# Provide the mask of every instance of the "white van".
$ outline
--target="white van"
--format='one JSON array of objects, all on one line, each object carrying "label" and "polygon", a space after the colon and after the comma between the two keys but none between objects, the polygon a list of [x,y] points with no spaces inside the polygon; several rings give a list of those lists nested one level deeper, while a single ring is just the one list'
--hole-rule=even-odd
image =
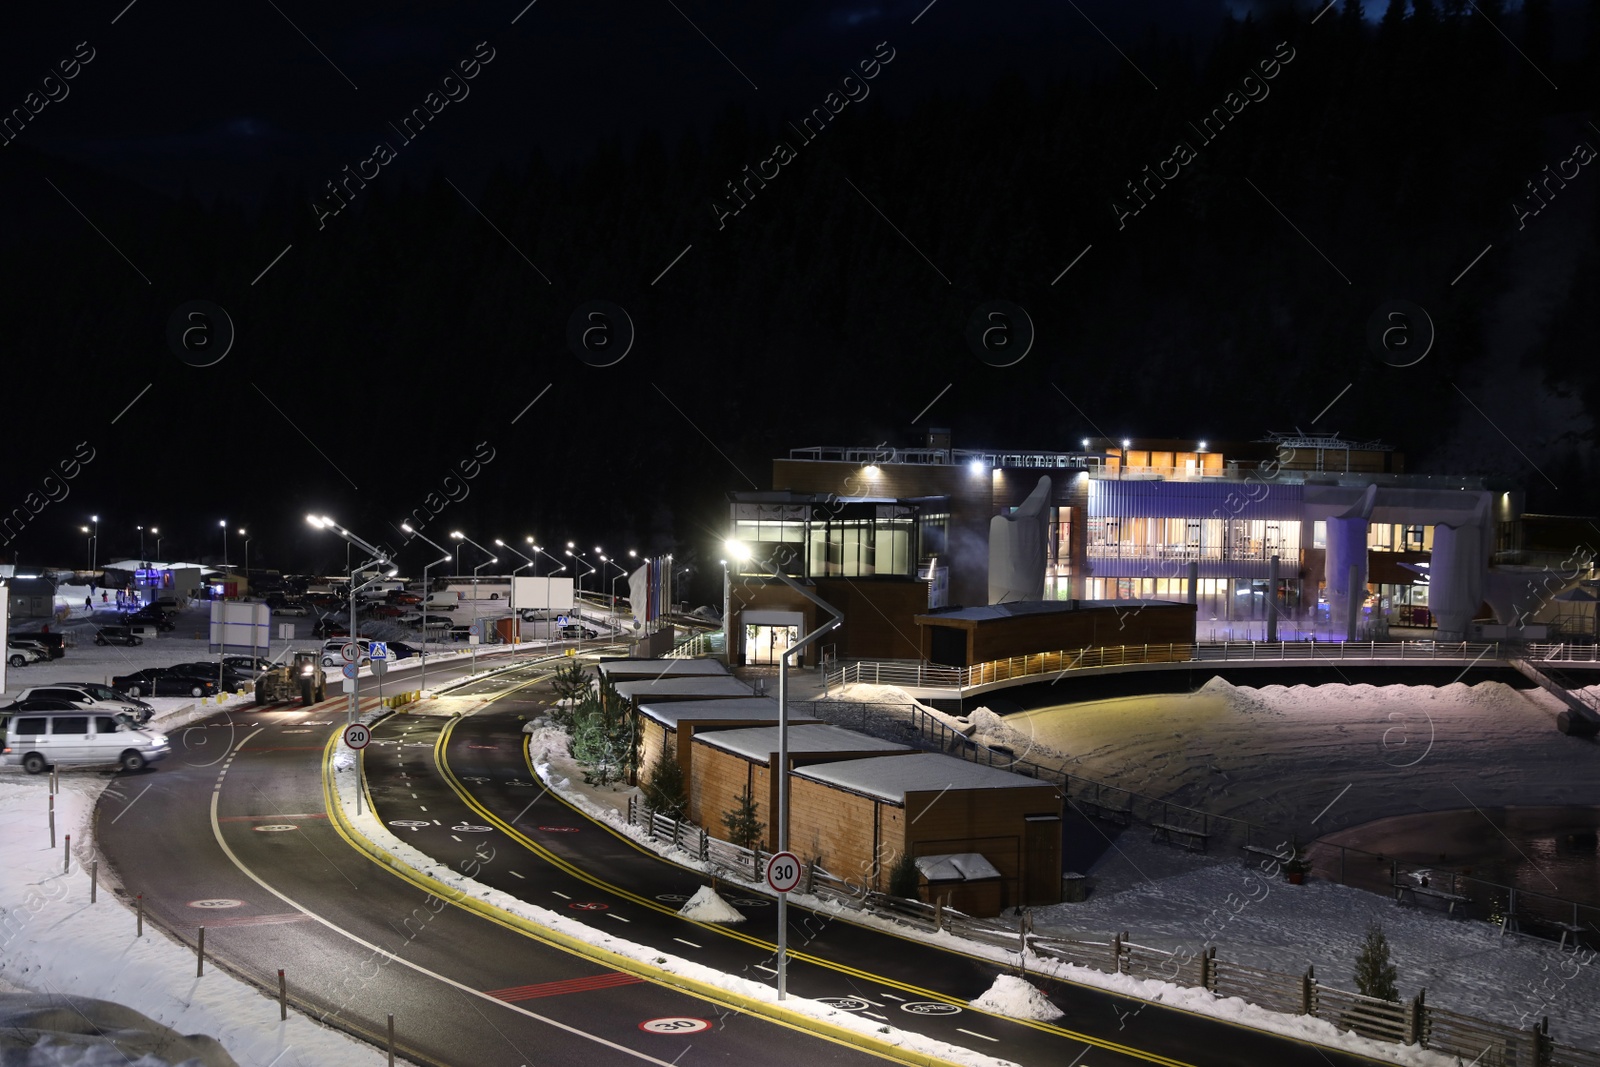
[{"label": "white van", "polygon": [[430,592],[426,597],[423,606],[427,609],[435,609],[454,610],[459,604],[460,596],[456,590]]},{"label": "white van", "polygon": [[86,709],[12,713],[4,723],[5,736],[0,762],[9,765],[20,764],[29,774],[37,774],[52,766],[119,764],[124,771],[136,771],[171,754],[169,742],[165,734],[148,731],[137,726],[127,716],[99,713]]}]

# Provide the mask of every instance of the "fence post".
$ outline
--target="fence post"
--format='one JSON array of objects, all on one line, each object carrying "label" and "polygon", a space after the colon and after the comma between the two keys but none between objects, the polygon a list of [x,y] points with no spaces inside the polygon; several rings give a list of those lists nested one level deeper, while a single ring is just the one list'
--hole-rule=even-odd
[{"label": "fence post", "polygon": [[90,900],[91,904],[96,902],[97,894],[97,876],[98,860],[91,861],[91,893]]},{"label": "fence post", "polygon": [[136,895],[136,937],[142,938],[142,922],[143,918],[142,907],[142,894]]},{"label": "fence post", "polygon": [[1216,993],[1218,984],[1217,979],[1216,946],[1209,946],[1202,958],[1203,963],[1202,986],[1211,992]]},{"label": "fence post", "polygon": [[197,977],[203,977],[204,955],[205,928],[203,925],[199,927],[197,947]]},{"label": "fence post", "polygon": [[70,850],[71,834],[66,834],[64,840],[63,873],[70,873],[70,862],[71,854]]},{"label": "fence post", "polygon": [[1313,1017],[1315,1013],[1314,992],[1315,981],[1314,974],[1314,967],[1308,966],[1306,973],[1301,978],[1301,1009],[1300,1014]]},{"label": "fence post", "polygon": [[1425,1006],[1425,989],[1419,989],[1418,993],[1409,1003],[1406,1010],[1404,1045],[1414,1045],[1418,1043],[1421,1037]]},{"label": "fence post", "polygon": [[278,976],[279,989],[280,1021],[286,1020],[287,1016],[286,986],[285,973],[284,969],[278,969]]},{"label": "fence post", "polygon": [[1120,934],[1115,935],[1111,946],[1113,958],[1113,973],[1119,974],[1122,973],[1122,939]]}]

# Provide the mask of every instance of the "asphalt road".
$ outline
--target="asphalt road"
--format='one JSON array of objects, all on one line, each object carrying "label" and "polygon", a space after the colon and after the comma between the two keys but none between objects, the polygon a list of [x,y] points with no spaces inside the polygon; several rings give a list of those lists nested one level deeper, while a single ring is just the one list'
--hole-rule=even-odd
[{"label": "asphalt road", "polygon": [[[542,714],[553,695],[539,681],[546,672],[531,666],[465,686],[454,693],[494,699],[492,706],[460,720],[431,716],[397,716],[379,724],[366,757],[367,780],[377,812],[420,850],[452,865],[487,849],[500,861],[485,868],[478,880],[529,902],[568,913],[606,936],[617,936],[775,987],[775,909],[771,895],[723,888],[749,920],[736,926],[691,922],[676,914],[681,903],[707,882],[706,875],[662,860],[571,807],[540,785],[527,761],[521,723]],[[834,915],[790,907],[788,990],[801,997],[830,999],[867,1017],[1022,1064],[1182,1063],[1200,1065],[1355,1065],[1374,1061],[1181,1011],[1116,996],[1101,989],[1032,978],[1067,1015],[1054,1026],[1013,1020],[963,1006],[984,992],[1004,969],[993,962],[858,925]]]},{"label": "asphalt road", "polygon": [[[119,777],[97,810],[99,842],[126,894],[141,894],[147,920],[191,945],[204,924],[208,959],[274,992],[281,967],[296,1007],[380,1044],[387,1013],[395,1015],[398,1053],[417,1062],[454,1065],[743,1062],[865,1063],[874,1057],[819,1037],[788,1029],[599,965],[429,896],[351,847],[326,816],[321,768],[326,741],[344,722],[342,699],[309,709],[231,710],[173,735],[174,756],[156,769]],[[264,997],[260,1005],[263,1026],[277,1021],[277,1006]]]}]

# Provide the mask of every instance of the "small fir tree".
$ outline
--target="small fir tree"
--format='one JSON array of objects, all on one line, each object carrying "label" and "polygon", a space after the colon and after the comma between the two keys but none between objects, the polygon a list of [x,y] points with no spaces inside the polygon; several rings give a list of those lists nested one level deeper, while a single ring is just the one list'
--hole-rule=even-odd
[{"label": "small fir tree", "polygon": [[648,812],[662,814],[675,819],[681,818],[687,803],[687,798],[681,765],[672,756],[669,746],[663,745],[661,752],[651,766],[650,772],[642,790],[645,807]]},{"label": "small fir tree", "polygon": [[557,705],[552,711],[552,720],[563,729],[570,729],[573,724],[576,702],[590,690],[589,680],[582,666],[575,659],[557,667],[551,680],[551,685],[558,699]]},{"label": "small fir tree", "polygon": [[1398,1003],[1400,997],[1397,985],[1397,969],[1391,961],[1389,945],[1381,925],[1373,924],[1369,928],[1356,963],[1355,980],[1359,992],[1365,996]]},{"label": "small fir tree", "polygon": [[727,828],[730,842],[748,849],[753,849],[758,845],[766,825],[758,819],[759,804],[754,801],[748,788],[736,798],[736,806],[722,816],[723,825]]},{"label": "small fir tree", "polygon": [[920,877],[914,859],[909,852],[902,852],[890,871],[889,882],[889,893],[894,896],[909,899],[920,899]]}]

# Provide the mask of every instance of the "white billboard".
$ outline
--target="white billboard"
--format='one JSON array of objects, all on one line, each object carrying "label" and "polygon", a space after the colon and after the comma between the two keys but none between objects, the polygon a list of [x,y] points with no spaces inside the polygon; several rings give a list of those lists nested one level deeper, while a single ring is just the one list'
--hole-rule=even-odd
[{"label": "white billboard", "polygon": [[208,650],[214,653],[224,651],[263,654],[270,646],[270,610],[266,604],[257,602],[212,601]]},{"label": "white billboard", "polygon": [[529,577],[517,576],[512,579],[512,610],[518,612],[532,610],[549,610],[555,612],[569,611],[573,606],[573,580],[569,577]]}]

